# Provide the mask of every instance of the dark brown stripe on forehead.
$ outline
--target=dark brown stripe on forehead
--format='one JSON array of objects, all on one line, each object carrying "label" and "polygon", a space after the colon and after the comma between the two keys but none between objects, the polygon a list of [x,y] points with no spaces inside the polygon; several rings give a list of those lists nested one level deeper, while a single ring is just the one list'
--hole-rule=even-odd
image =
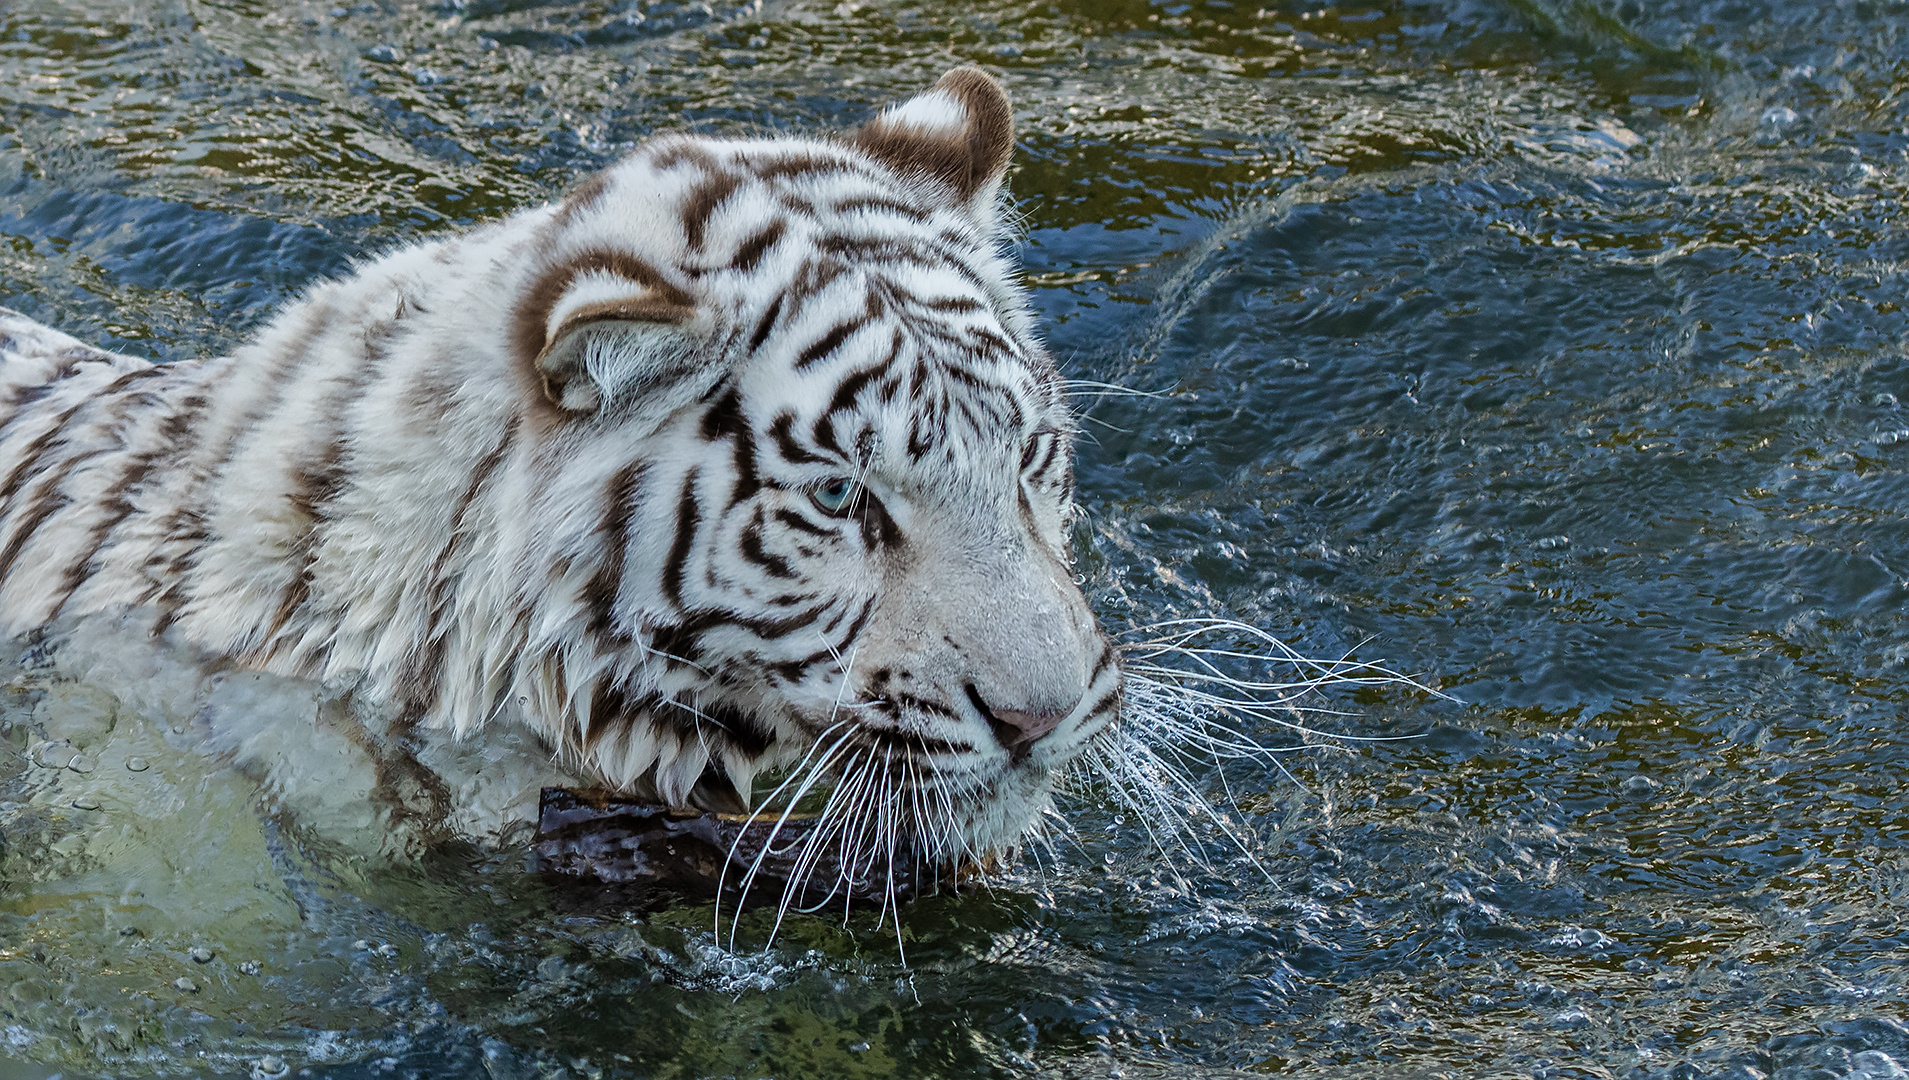
[{"label": "dark brown stripe on forehead", "polygon": [[978,291],[985,291],[987,286],[983,276],[954,251],[938,245],[888,237],[855,237],[832,235],[817,240],[818,249],[850,262],[905,263],[930,269],[945,268],[955,272]]},{"label": "dark brown stripe on forehead", "polygon": [[848,272],[848,267],[840,260],[833,257],[819,260],[810,258],[798,269],[785,293],[793,302],[785,313],[791,318],[800,314],[806,303]]},{"label": "dark brown stripe on forehead", "polygon": [[557,220],[560,225],[568,225],[576,215],[592,210],[610,187],[610,181],[607,172],[600,171],[589,177],[564,197],[559,207]]},{"label": "dark brown stripe on forehead", "polygon": [[826,419],[836,413],[851,410],[858,396],[871,383],[887,371],[887,360],[879,364],[859,369],[841,378],[838,383],[837,388],[828,405],[822,413]]},{"label": "dark brown stripe on forehead", "polygon": [[748,435],[748,426],[743,411],[740,393],[731,385],[710,407],[703,417],[699,427],[699,434],[703,440],[712,442]]},{"label": "dark brown stripe on forehead", "polygon": [[760,230],[740,245],[731,261],[730,268],[743,273],[753,272],[757,268],[766,252],[780,240],[786,231],[786,223],[778,219]]},{"label": "dark brown stripe on forehead", "polygon": [[685,163],[713,172],[720,167],[713,155],[692,137],[679,136],[667,140],[652,150],[650,161],[655,169],[667,171]]},{"label": "dark brown stripe on forehead", "polygon": [[834,327],[822,338],[811,344],[798,355],[793,365],[796,370],[803,370],[822,358],[831,354],[845,342],[848,338],[868,324],[867,316],[862,316],[840,324]]},{"label": "dark brown stripe on forehead", "polygon": [[810,452],[794,439],[793,431],[796,415],[788,410],[778,414],[770,424],[768,432],[784,460],[792,464],[806,464],[827,463],[829,459]]},{"label": "dark brown stripe on forehead", "polygon": [[680,212],[686,239],[691,250],[700,250],[704,245],[708,222],[715,212],[740,186],[740,181],[732,175],[721,172],[698,184],[689,194]]},{"label": "dark brown stripe on forehead", "polygon": [[984,305],[978,301],[968,297],[944,297],[932,299],[920,299],[913,301],[915,305],[929,310],[941,312],[964,313],[980,310]]},{"label": "dark brown stripe on forehead", "polygon": [[864,195],[835,201],[830,208],[837,213],[849,213],[857,211],[874,210],[887,212],[919,222],[926,221],[932,216],[929,212],[890,196]]},{"label": "dark brown stripe on forehead", "polygon": [[808,178],[826,177],[835,174],[853,175],[873,180],[874,174],[865,167],[845,156],[806,151],[799,151],[778,156],[746,158],[740,163],[761,180],[771,180],[799,177]]}]

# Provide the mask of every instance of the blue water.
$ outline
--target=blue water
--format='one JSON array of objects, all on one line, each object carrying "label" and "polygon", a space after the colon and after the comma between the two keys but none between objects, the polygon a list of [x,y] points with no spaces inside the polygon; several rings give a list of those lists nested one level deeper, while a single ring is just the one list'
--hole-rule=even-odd
[{"label": "blue water", "polygon": [[[707,908],[638,916],[561,907],[512,862],[447,852],[419,868],[362,875],[277,828],[175,837],[261,893],[255,907],[150,915],[120,882],[36,860],[27,841],[73,827],[0,802],[0,1077],[143,1075],[818,1077],[1194,1076],[1885,1077],[1909,1071],[1909,736],[1900,710],[1909,693],[1909,364],[1903,204],[1909,181],[1909,6],[1875,2],[1098,3],[44,3],[16,0],[0,15],[0,302],[90,339],[162,359],[227,348],[303,283],[368,252],[548,198],[656,130],[814,130],[851,124],[964,60],[990,65],[1015,95],[1022,140],[1013,184],[1034,300],[1068,376],[1150,392],[1083,398],[1081,554],[1096,608],[1112,628],[1220,614],[1259,624],[1307,653],[1382,661],[1457,699],[1395,689],[1332,697],[1331,731],[1409,741],[1330,742],[1230,781],[1261,867],[1224,855],[1178,884],[1141,831],[1087,794],[1068,805],[1080,839],[983,893],[921,901],[904,914],[905,965],[885,927],[803,920],[765,954],[713,950]],[[150,870],[137,887],[200,896]]]}]

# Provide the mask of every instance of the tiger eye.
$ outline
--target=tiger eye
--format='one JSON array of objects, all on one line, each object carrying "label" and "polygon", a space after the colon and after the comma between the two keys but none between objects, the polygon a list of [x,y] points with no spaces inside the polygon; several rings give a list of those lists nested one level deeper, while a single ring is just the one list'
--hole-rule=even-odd
[{"label": "tiger eye", "polygon": [[815,490],[811,496],[817,507],[826,513],[836,515],[844,512],[850,504],[854,491],[854,483],[846,478],[840,478]]}]

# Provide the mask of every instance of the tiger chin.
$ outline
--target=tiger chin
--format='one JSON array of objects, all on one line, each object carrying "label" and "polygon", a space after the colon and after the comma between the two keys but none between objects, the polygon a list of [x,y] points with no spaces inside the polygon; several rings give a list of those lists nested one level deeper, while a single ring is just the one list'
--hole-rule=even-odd
[{"label": "tiger chin", "polygon": [[786,799],[833,783],[829,812],[874,821],[951,863],[1011,848],[1048,805],[1053,779],[1117,717],[1123,672],[1072,576],[1066,537],[1072,509],[1072,424],[1057,371],[1035,334],[1003,218],[1002,184],[1014,143],[1009,100],[987,74],[963,67],[853,132],[827,138],[661,136],[552,204],[364,262],[348,279],[316,283],[231,356],[162,364],[104,352],[0,310],[0,621],[9,633],[99,613],[138,612],[147,631],[227,669],[353,686],[390,720],[380,737],[404,754],[433,739],[525,755],[621,793],[707,811],[759,806],[758,777],[784,770]]}]

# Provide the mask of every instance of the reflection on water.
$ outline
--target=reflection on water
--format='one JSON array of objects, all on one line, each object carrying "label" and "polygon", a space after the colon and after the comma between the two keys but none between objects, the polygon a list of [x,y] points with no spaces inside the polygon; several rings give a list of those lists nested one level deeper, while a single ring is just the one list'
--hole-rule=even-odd
[{"label": "reflection on water", "polygon": [[[1909,187],[1909,11],[1863,2],[1452,0],[1332,4],[1095,2],[59,3],[21,0],[0,11],[0,303],[127,351],[166,358],[225,348],[302,283],[368,251],[545,199],[655,130],[808,130],[851,123],[963,60],[991,65],[1015,94],[1024,141],[1014,178],[1034,296],[1068,375],[1158,392],[1143,398],[1084,393],[1082,553],[1096,607],[1114,628],[1213,613],[1252,620],[1315,655],[1355,654],[1423,674],[1465,705],[1394,692],[1338,701],[1344,733],[1423,738],[1324,747],[1270,775],[1230,777],[1260,858],[1170,874],[1137,826],[1085,796],[1070,809],[1076,834],[981,893],[920,901],[903,914],[907,967],[871,924],[799,919],[770,952],[715,949],[707,907],[632,917],[551,893],[511,855],[439,847],[416,859],[376,859],[302,823],[191,737],[205,688],[151,659],[88,675],[32,642],[9,648],[0,688],[0,1077],[97,1074],[765,1077],[1219,1074],[1892,1077],[1909,1067],[1905,682],[1909,498],[1903,195]],[[275,710],[314,709],[321,690],[285,686]]]}]

